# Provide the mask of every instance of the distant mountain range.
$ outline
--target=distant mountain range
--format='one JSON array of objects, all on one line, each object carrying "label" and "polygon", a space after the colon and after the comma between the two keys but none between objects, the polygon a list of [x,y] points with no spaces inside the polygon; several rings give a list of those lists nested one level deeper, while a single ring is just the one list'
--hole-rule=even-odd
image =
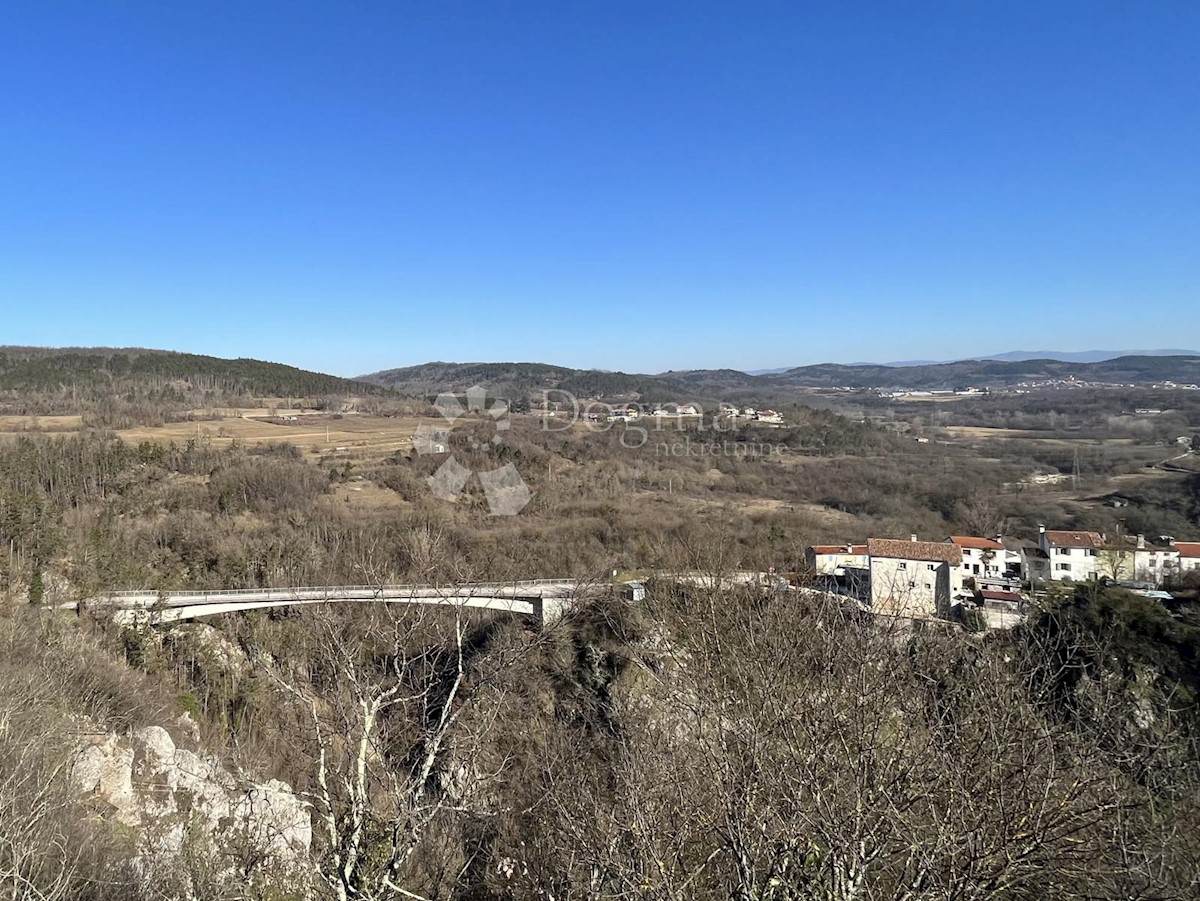
[{"label": "distant mountain range", "polygon": [[[1156,350],[1132,350],[1116,351],[1094,350],[1073,352],[1053,351],[1013,351],[987,356],[964,358],[949,361],[919,360],[895,361],[882,364],[860,363],[846,364],[853,366],[882,365],[892,367],[930,366],[969,360],[1019,362],[1038,360],[1089,363],[1103,362],[1127,356],[1200,356],[1200,351],[1177,349],[1160,349]],[[785,373],[798,367],[779,367],[781,368],[752,370],[747,372],[751,375],[769,375]]]},{"label": "distant mountain range", "polygon": [[777,399],[794,389],[834,387],[933,390],[962,386],[1001,387],[1027,382],[1072,378],[1100,383],[1146,385],[1168,381],[1186,384],[1200,383],[1200,354],[1175,355],[1131,355],[1093,362],[1063,361],[1043,358],[1019,360],[976,360],[903,366],[872,364],[821,364],[756,375],[730,369],[673,371],[653,375],[577,369],[537,363],[430,363],[361,376],[361,380],[410,394],[430,394],[446,391],[462,391],[473,385],[484,385],[499,394],[516,396],[554,389],[583,398],[638,398],[649,402],[687,397],[694,399]]},{"label": "distant mountain range", "polygon": [[1092,362],[1063,361],[1045,358],[972,360],[904,366],[871,364],[820,364],[757,375],[730,369],[703,369],[644,374],[580,369],[541,363],[428,363],[346,379],[285,365],[249,359],[229,359],[148,349],[0,347],[0,396],[16,397],[29,392],[95,399],[118,397],[202,402],[219,396],[269,396],[368,395],[392,391],[422,397],[481,385],[504,397],[530,396],[547,389],[567,392],[579,399],[637,399],[647,403],[677,400],[785,403],[795,399],[799,391],[833,387],[926,390],[948,389],[960,386],[1001,387],[1027,382],[1070,379],[1109,384],[1200,383],[1200,354],[1129,355]]}]

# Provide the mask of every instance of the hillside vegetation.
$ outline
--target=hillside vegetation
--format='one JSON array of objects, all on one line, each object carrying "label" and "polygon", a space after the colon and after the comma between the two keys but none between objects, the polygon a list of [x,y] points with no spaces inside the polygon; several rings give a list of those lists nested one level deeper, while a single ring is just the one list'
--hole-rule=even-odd
[{"label": "hillside vegetation", "polygon": [[729,399],[775,396],[788,389],[842,387],[944,390],[966,385],[985,387],[1012,386],[1025,381],[1070,378],[1107,383],[1144,385],[1166,381],[1188,384],[1200,383],[1200,357],[1172,356],[1128,356],[1094,363],[1066,362],[1051,360],[998,361],[992,360],[906,366],[823,364],[793,368],[784,372],[753,375],[730,369],[674,371],[651,375],[579,370],[537,363],[432,363],[364,375],[360,379],[411,394],[432,394],[442,391],[460,391],[478,383],[501,393],[528,395],[547,389],[566,390],[581,397],[638,396],[650,402],[690,395],[700,398]]},{"label": "hillside vegetation", "polygon": [[228,359],[170,351],[121,348],[46,348],[0,347],[0,391],[40,392],[68,388],[93,394],[105,394],[135,386],[163,386],[180,381],[201,390],[212,390],[234,395],[305,396],[340,393],[369,392],[379,390],[361,382],[309,371],[283,364],[244,358]]},{"label": "hillside vegetation", "polygon": [[0,347],[0,412],[24,415],[88,414],[93,424],[112,426],[157,422],[201,406],[250,406],[256,398],[320,398],[384,394],[380,386],[304,370],[287,365],[250,359],[225,359],[208,356],[147,349]]},{"label": "hillside vegetation", "polygon": [[[862,617],[818,599],[653,585],[642,606],[598,598],[542,634],[502,614],[457,618],[451,611],[342,607],[224,618],[171,629],[123,633],[88,621],[41,624],[28,614],[0,622],[0,811],[0,864],[35,888],[14,898],[161,899],[439,898],[448,901],[520,901],[553,898],[808,901],[866,898],[1041,899],[1192,898],[1200,875],[1200,783],[1195,744],[1195,660],[1182,651],[1196,639],[1194,610],[1167,623],[1145,598],[1081,593],[1014,634],[983,637]],[[310,800],[314,840],[306,876],[285,878],[231,835],[195,836],[182,860],[128,856],[162,837],[132,835],[95,800],[70,793],[71,725],[84,717],[104,729],[171,719],[170,696],[200,717],[206,737],[247,772],[283,775]]]},{"label": "hillside vegetation", "polygon": [[[792,404],[781,427],[704,419],[589,425],[515,414],[499,425],[487,414],[462,416],[438,453],[213,441],[127,441],[86,425],[69,435],[10,433],[0,445],[0,888],[21,879],[20,901],[426,899],[445,901],[625,901],[821,901],[882,898],[1018,901],[1113,898],[1192,899],[1200,882],[1200,757],[1197,753],[1200,617],[1190,581],[1170,606],[1091,583],[1048,595],[1024,625],[1010,633],[969,633],[952,623],[887,620],[808,589],[804,546],[879,536],[1036,533],[1037,522],[1110,529],[1109,515],[1183,536],[1200,534],[1200,475],[1162,472],[1136,505],[1117,509],[1074,506],[1021,482],[1033,470],[1079,466],[1083,483],[1141,467],[1142,448],[1120,445],[1111,457],[1013,446],[985,455],[963,444],[919,442],[894,428]],[[570,577],[596,589],[562,621],[541,631],[520,616],[429,606],[328,604],[213,617],[187,624],[117,626],[93,598],[114,588],[157,591],[411,582],[436,584]],[[276,864],[246,829],[226,828],[225,797],[257,798],[272,784],[306,814],[309,839]],[[518,516],[491,516],[481,475],[512,464],[534,495]],[[454,504],[434,498],[427,480],[451,457],[472,474]],[[788,591],[730,587],[734,571],[774,569],[792,580]],[[612,571],[647,582],[643,603],[616,599]],[[174,766],[148,766],[152,747],[187,749]],[[77,777],[81,747],[98,763],[83,790]],[[219,785],[186,781],[199,758]]]}]

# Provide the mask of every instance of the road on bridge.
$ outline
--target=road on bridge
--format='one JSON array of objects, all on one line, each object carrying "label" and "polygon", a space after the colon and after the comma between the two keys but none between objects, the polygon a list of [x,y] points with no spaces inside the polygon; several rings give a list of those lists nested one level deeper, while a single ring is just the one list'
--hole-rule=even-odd
[{"label": "road on bridge", "polygon": [[533,617],[541,625],[558,618],[580,591],[581,584],[573,580],[530,580],[504,583],[473,583],[445,586],[420,585],[334,586],[214,591],[140,592],[112,592],[86,599],[79,605],[82,609],[111,611],[115,623],[130,625],[144,622],[157,624],[183,621],[205,616],[289,606],[334,603],[402,603],[496,610]]}]

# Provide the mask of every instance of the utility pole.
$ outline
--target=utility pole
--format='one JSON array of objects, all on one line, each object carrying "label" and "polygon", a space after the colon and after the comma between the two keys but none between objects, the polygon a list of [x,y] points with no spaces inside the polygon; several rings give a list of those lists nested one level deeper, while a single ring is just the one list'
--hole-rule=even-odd
[{"label": "utility pole", "polygon": [[1073,490],[1078,490],[1080,478],[1080,462],[1079,449],[1076,445],[1074,449],[1072,472],[1072,484]]}]

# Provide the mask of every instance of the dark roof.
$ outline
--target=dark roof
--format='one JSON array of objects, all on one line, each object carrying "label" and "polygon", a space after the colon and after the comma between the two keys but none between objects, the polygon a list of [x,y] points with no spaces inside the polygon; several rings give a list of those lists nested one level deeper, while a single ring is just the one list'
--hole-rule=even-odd
[{"label": "dark roof", "polygon": [[933,562],[943,562],[954,565],[962,563],[961,551],[957,546],[947,543],[872,538],[868,540],[867,546],[868,554],[873,557],[909,560],[919,560]]},{"label": "dark roof", "polygon": [[1014,592],[990,590],[983,590],[979,594],[986,600],[1004,601],[1018,603],[1023,601],[1022,596],[1018,593]]}]

